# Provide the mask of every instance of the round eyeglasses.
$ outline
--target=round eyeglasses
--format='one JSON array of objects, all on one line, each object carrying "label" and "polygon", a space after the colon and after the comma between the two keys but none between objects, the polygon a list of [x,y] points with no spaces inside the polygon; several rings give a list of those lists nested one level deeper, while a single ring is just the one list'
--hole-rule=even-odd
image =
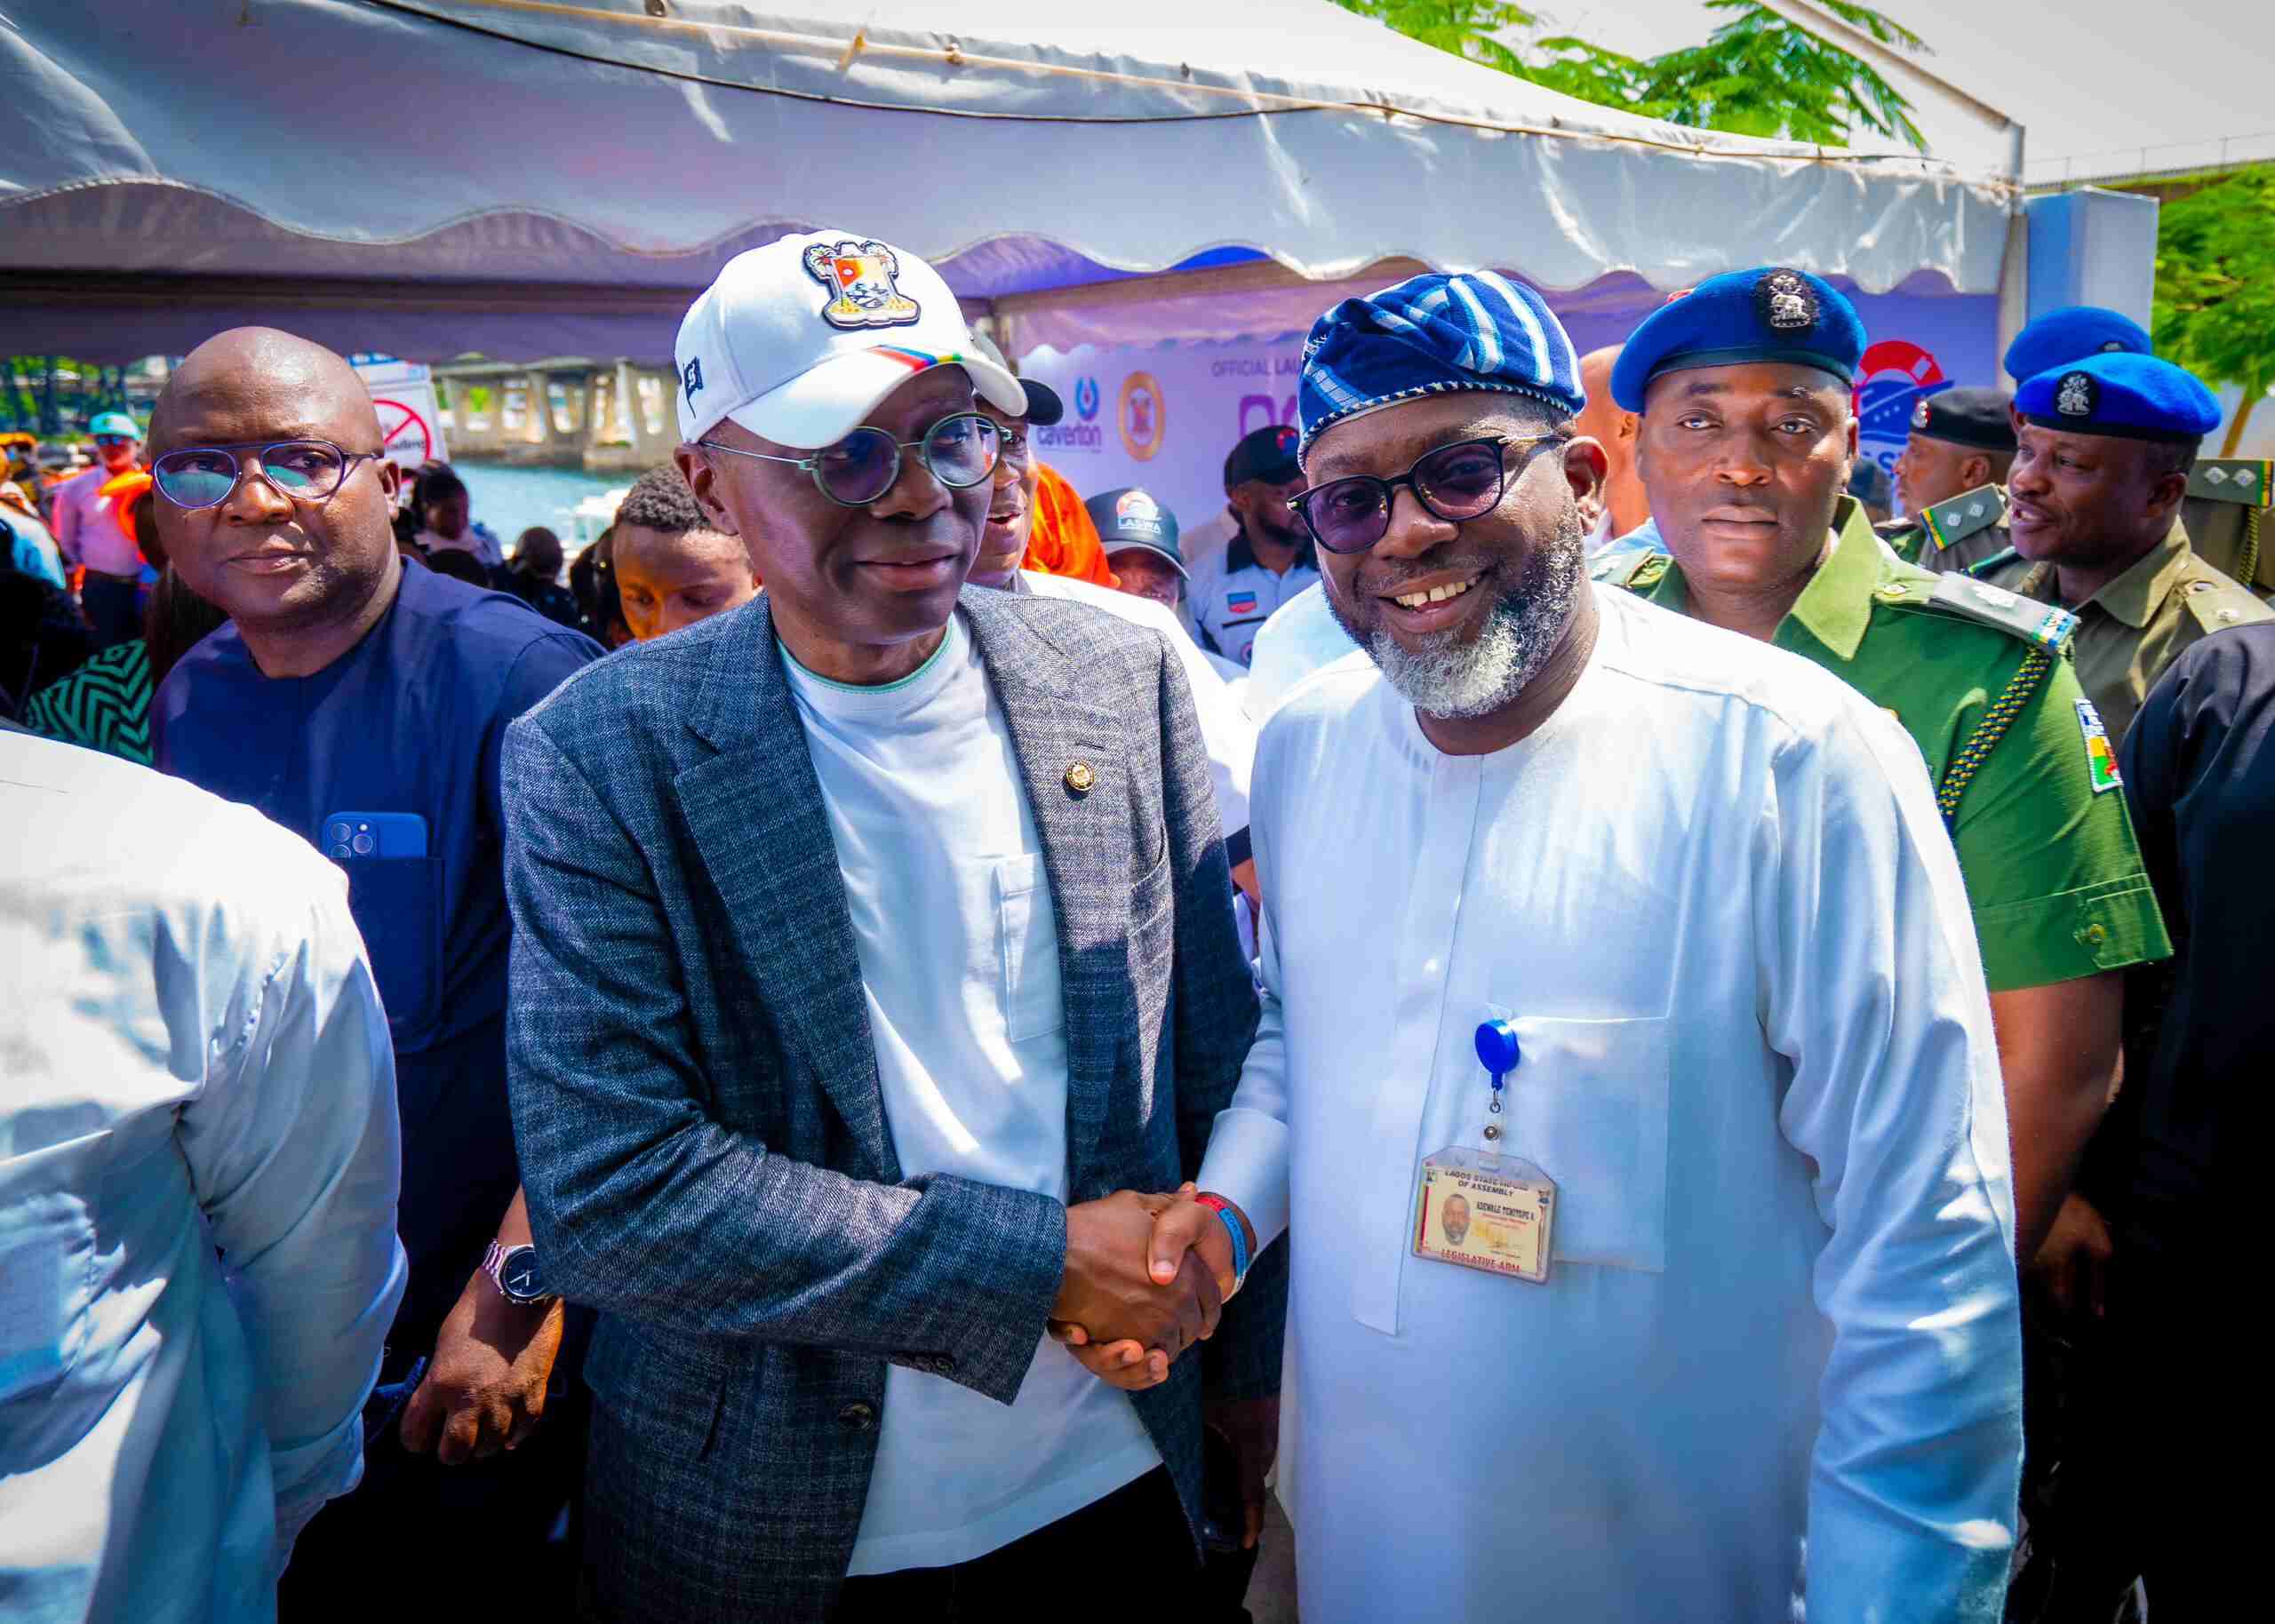
[{"label": "round eyeglasses", "polygon": [[740,457],[785,464],[806,470],[822,495],[848,508],[866,506],[882,498],[899,479],[902,450],[914,450],[920,462],[940,484],[950,489],[968,489],[991,478],[1002,450],[1000,426],[979,411],[954,413],[934,423],[920,441],[898,442],[884,429],[865,426],[808,458],[790,458],[746,450],[706,439],[697,442],[701,446]]},{"label": "round eyeglasses", "polygon": [[350,453],[332,442],[313,439],[182,448],[162,454],[152,464],[152,480],[158,492],[176,506],[191,511],[218,506],[231,496],[248,472],[257,472],[277,491],[297,501],[323,501],[335,494],[357,463],[378,459],[378,453]]},{"label": "round eyeglasses", "polygon": [[1417,459],[1404,474],[1390,479],[1355,474],[1312,487],[1288,499],[1288,506],[1301,516],[1318,546],[1337,553],[1356,553],[1372,548],[1388,531],[1396,488],[1409,486],[1425,511],[1443,521],[1457,523],[1481,517],[1499,504],[1506,486],[1505,454],[1512,447],[1526,452],[1541,444],[1561,442],[1566,436],[1545,434],[1513,439],[1496,436],[1464,441],[1434,449]]}]

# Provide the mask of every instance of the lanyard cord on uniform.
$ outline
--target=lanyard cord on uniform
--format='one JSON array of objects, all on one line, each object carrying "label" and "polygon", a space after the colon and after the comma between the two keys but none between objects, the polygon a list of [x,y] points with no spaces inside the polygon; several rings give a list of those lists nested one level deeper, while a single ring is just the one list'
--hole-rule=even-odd
[{"label": "lanyard cord on uniform", "polygon": [[2033,649],[1947,768],[1937,790],[1937,804],[1948,832],[1954,833],[1960,801],[1969,781],[2042,683],[2052,665],[2054,657],[2044,649]]}]

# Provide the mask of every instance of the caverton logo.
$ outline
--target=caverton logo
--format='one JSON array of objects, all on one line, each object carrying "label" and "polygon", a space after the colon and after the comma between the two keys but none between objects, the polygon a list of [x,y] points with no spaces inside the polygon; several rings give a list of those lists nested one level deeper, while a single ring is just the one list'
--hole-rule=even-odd
[{"label": "caverton logo", "polygon": [[1098,452],[1104,450],[1103,432],[1095,420],[1100,409],[1100,390],[1095,377],[1085,376],[1076,379],[1072,391],[1075,413],[1080,421],[1067,420],[1032,430],[1031,439],[1036,446],[1061,453],[1074,451]]},{"label": "caverton logo", "polygon": [[914,324],[922,314],[917,302],[902,292],[896,284],[897,261],[893,252],[880,242],[846,240],[830,243],[813,243],[803,251],[802,261],[806,272],[834,294],[818,313],[827,324],[844,330]]}]

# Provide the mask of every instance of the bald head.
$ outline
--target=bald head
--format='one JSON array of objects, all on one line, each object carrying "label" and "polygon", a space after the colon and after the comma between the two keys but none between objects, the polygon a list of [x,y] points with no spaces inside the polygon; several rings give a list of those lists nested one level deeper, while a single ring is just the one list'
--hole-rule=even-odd
[{"label": "bald head", "polygon": [[381,442],[369,389],[344,359],[326,347],[275,329],[247,327],[224,331],[199,346],[175,369],[154,410],[148,441],[154,457],[183,443],[232,443],[303,438],[331,440],[350,452],[376,452]]},{"label": "bald head", "polygon": [[1648,499],[1634,470],[1634,455],[1640,424],[1636,415],[1622,410],[1611,397],[1611,373],[1624,346],[1611,345],[1589,353],[1579,362],[1580,380],[1587,403],[1577,420],[1577,432],[1602,444],[1608,465],[1601,498],[1611,516],[1611,534],[1622,535],[1645,521],[1649,516]]},{"label": "bald head", "polygon": [[[346,650],[383,614],[401,578],[391,523],[398,470],[386,458],[373,403],[363,381],[341,357],[322,346],[274,329],[243,328],[221,333],[196,348],[173,372],[154,411],[149,437],[157,483],[151,511],[174,568],[186,585],[230,616],[264,672],[273,676],[310,674]],[[169,457],[202,469],[207,490],[218,488],[213,476],[235,471],[223,495],[204,506],[185,506],[166,482]],[[344,463],[307,445],[301,442],[323,442],[345,454]]]}]

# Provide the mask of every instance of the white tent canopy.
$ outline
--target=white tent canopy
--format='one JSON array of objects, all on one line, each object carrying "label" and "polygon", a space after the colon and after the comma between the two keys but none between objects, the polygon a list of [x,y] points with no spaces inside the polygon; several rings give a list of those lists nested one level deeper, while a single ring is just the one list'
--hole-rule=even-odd
[{"label": "white tent canopy", "polygon": [[129,8],[29,0],[0,24],[0,338],[11,352],[64,350],[97,361],[183,349],[225,324],[270,320],[346,348],[423,357],[585,354],[667,362],[680,311],[728,255],[789,230],[842,225],[930,257],[961,294],[1032,345],[1242,338],[1300,327],[1349,283],[1379,286],[1390,261],[1506,268],[1557,294],[1674,289],[1731,267],[1774,259],[1841,278],[1865,291],[1997,291],[2016,194],[2008,178],[1902,155],[1860,154],[1679,128],[1576,101],[1415,43],[1321,0],[1156,0],[1115,9],[1010,0],[191,0]]}]

